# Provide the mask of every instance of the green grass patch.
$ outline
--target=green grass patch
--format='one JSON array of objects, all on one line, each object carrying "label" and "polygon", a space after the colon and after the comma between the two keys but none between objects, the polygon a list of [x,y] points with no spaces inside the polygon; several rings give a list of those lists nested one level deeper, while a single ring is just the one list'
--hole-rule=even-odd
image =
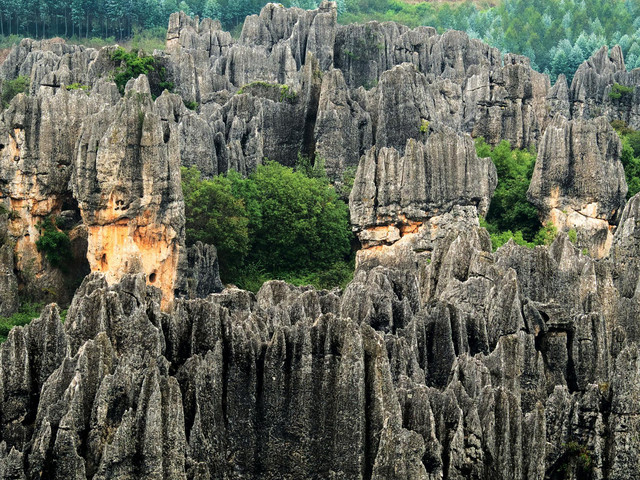
[{"label": "green grass patch", "polygon": [[0,343],[5,342],[10,330],[15,326],[23,326],[28,324],[34,319],[39,317],[43,304],[37,303],[30,303],[28,302],[21,305],[19,311],[8,317],[0,317]]}]

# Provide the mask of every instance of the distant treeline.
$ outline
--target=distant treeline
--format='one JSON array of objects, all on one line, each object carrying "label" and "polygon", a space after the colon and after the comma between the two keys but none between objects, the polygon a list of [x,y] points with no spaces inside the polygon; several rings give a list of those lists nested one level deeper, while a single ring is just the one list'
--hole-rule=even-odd
[{"label": "distant treeline", "polygon": [[[406,3],[401,0],[338,0],[339,22],[344,23],[372,20],[393,20],[410,26],[427,25],[436,27],[440,32],[449,29],[466,31],[472,38],[479,38],[502,51],[523,54],[531,58],[534,67],[549,74],[553,80],[562,72],[571,79],[576,67],[601,46],[618,44],[622,47],[628,68],[640,67],[640,0],[504,0],[494,7],[480,3]],[[219,19],[226,29],[238,31],[245,16],[259,12],[267,2],[263,0],[104,0],[0,0],[0,34],[6,36],[15,35],[39,38],[57,36],[81,38],[107,38],[119,41],[141,31],[155,31],[157,37],[166,26],[170,13],[181,10],[189,14]],[[282,0],[282,5],[315,9],[321,0]]]}]

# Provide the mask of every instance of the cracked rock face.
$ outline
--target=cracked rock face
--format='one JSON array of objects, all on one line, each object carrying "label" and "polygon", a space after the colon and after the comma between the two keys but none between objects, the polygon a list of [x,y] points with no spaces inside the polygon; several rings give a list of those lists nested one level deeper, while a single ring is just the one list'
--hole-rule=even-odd
[{"label": "cracked rock face", "polygon": [[477,157],[471,136],[460,134],[448,127],[424,132],[425,142],[408,140],[403,157],[395,148],[371,149],[360,161],[350,199],[351,222],[357,230],[360,240],[365,247],[394,243],[405,235],[417,232],[428,219],[448,211],[455,205],[476,207],[481,214],[486,214],[497,180],[496,169],[490,159]]}]

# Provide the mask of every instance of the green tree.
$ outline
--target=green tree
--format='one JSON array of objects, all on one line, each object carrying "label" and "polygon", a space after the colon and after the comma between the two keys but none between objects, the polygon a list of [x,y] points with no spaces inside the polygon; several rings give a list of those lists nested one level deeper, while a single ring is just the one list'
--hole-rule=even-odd
[{"label": "green tree", "polygon": [[640,155],[636,154],[632,145],[632,138],[633,140],[633,144],[640,147],[640,132],[634,132],[630,134],[622,137],[622,146],[621,161],[624,167],[626,180],[628,187],[627,199],[630,198],[640,191]]},{"label": "green tree", "polygon": [[231,180],[223,176],[217,176],[210,180],[202,179],[200,173],[195,167],[187,168],[183,167],[181,171],[182,177],[182,186],[185,204],[186,230],[186,245],[191,245],[198,241],[216,246],[222,278],[226,281],[232,280],[239,272],[249,251],[249,238],[248,227],[249,221],[243,200],[233,195]]},{"label": "green tree", "polygon": [[274,162],[268,162],[260,167],[247,179],[242,181],[246,185],[235,187],[245,200],[250,212],[251,249],[249,259],[260,264],[270,272],[277,273],[310,270],[326,267],[337,261],[346,259],[350,252],[351,233],[349,223],[349,214],[347,205],[339,199],[334,189],[324,179],[310,178],[302,173]]},{"label": "green tree", "polygon": [[486,218],[488,222],[496,227],[498,231],[508,231],[521,232],[523,238],[527,241],[532,242],[540,227],[536,208],[528,201],[526,195],[535,164],[535,155],[526,150],[511,149],[509,142],[503,141],[492,150],[482,139],[477,139],[478,156],[490,156],[496,166],[498,177],[498,183]]}]

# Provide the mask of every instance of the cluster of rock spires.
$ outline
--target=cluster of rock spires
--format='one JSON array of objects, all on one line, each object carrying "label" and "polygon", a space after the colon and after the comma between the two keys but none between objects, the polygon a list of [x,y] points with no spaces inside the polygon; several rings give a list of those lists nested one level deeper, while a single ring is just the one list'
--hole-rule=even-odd
[{"label": "cluster of rock spires", "polygon": [[[570,88],[562,76],[554,86],[522,56],[506,55],[457,31],[438,35],[433,28],[410,29],[394,23],[338,26],[335,3],[325,2],[314,12],[268,4],[258,16],[248,17],[238,41],[214,22],[175,14],[170,19],[166,52],[153,53],[176,87],[154,99],[146,76],[129,81],[123,98],[109,76],[116,67],[109,48],[98,50],[52,41],[23,40],[0,67],[0,79],[30,76],[30,95],[17,95],[0,118],[0,222],[0,315],[15,311],[17,290],[52,295],[61,302],[70,297],[61,272],[50,266],[35,246],[40,223],[52,214],[68,224],[79,276],[91,271],[75,294],[64,325],[54,304],[28,326],[14,328],[0,350],[0,479],[106,479],[634,479],[640,469],[640,291],[640,196],[625,203],[627,189],[620,159],[621,143],[608,121],[617,119],[639,128],[637,89],[620,100],[607,95],[615,83],[636,87],[639,71],[626,72],[619,48],[601,50],[578,69]],[[324,157],[328,173],[335,181],[357,166],[350,202],[351,222],[361,241],[354,280],[343,290],[321,291],[270,281],[256,294],[220,285],[215,248],[200,244],[186,249],[179,166],[196,165],[206,176],[233,170],[248,174],[266,157],[291,166],[299,153]],[[482,136],[493,145],[506,138],[516,147],[539,149],[529,195],[544,221],[551,220],[562,230],[550,247],[523,248],[511,242],[492,254],[489,236],[477,220],[488,208],[498,177],[491,161],[476,156],[472,138]],[[576,247],[562,231],[574,228],[579,235]],[[88,86],[89,90],[64,88],[75,83]]]}]

